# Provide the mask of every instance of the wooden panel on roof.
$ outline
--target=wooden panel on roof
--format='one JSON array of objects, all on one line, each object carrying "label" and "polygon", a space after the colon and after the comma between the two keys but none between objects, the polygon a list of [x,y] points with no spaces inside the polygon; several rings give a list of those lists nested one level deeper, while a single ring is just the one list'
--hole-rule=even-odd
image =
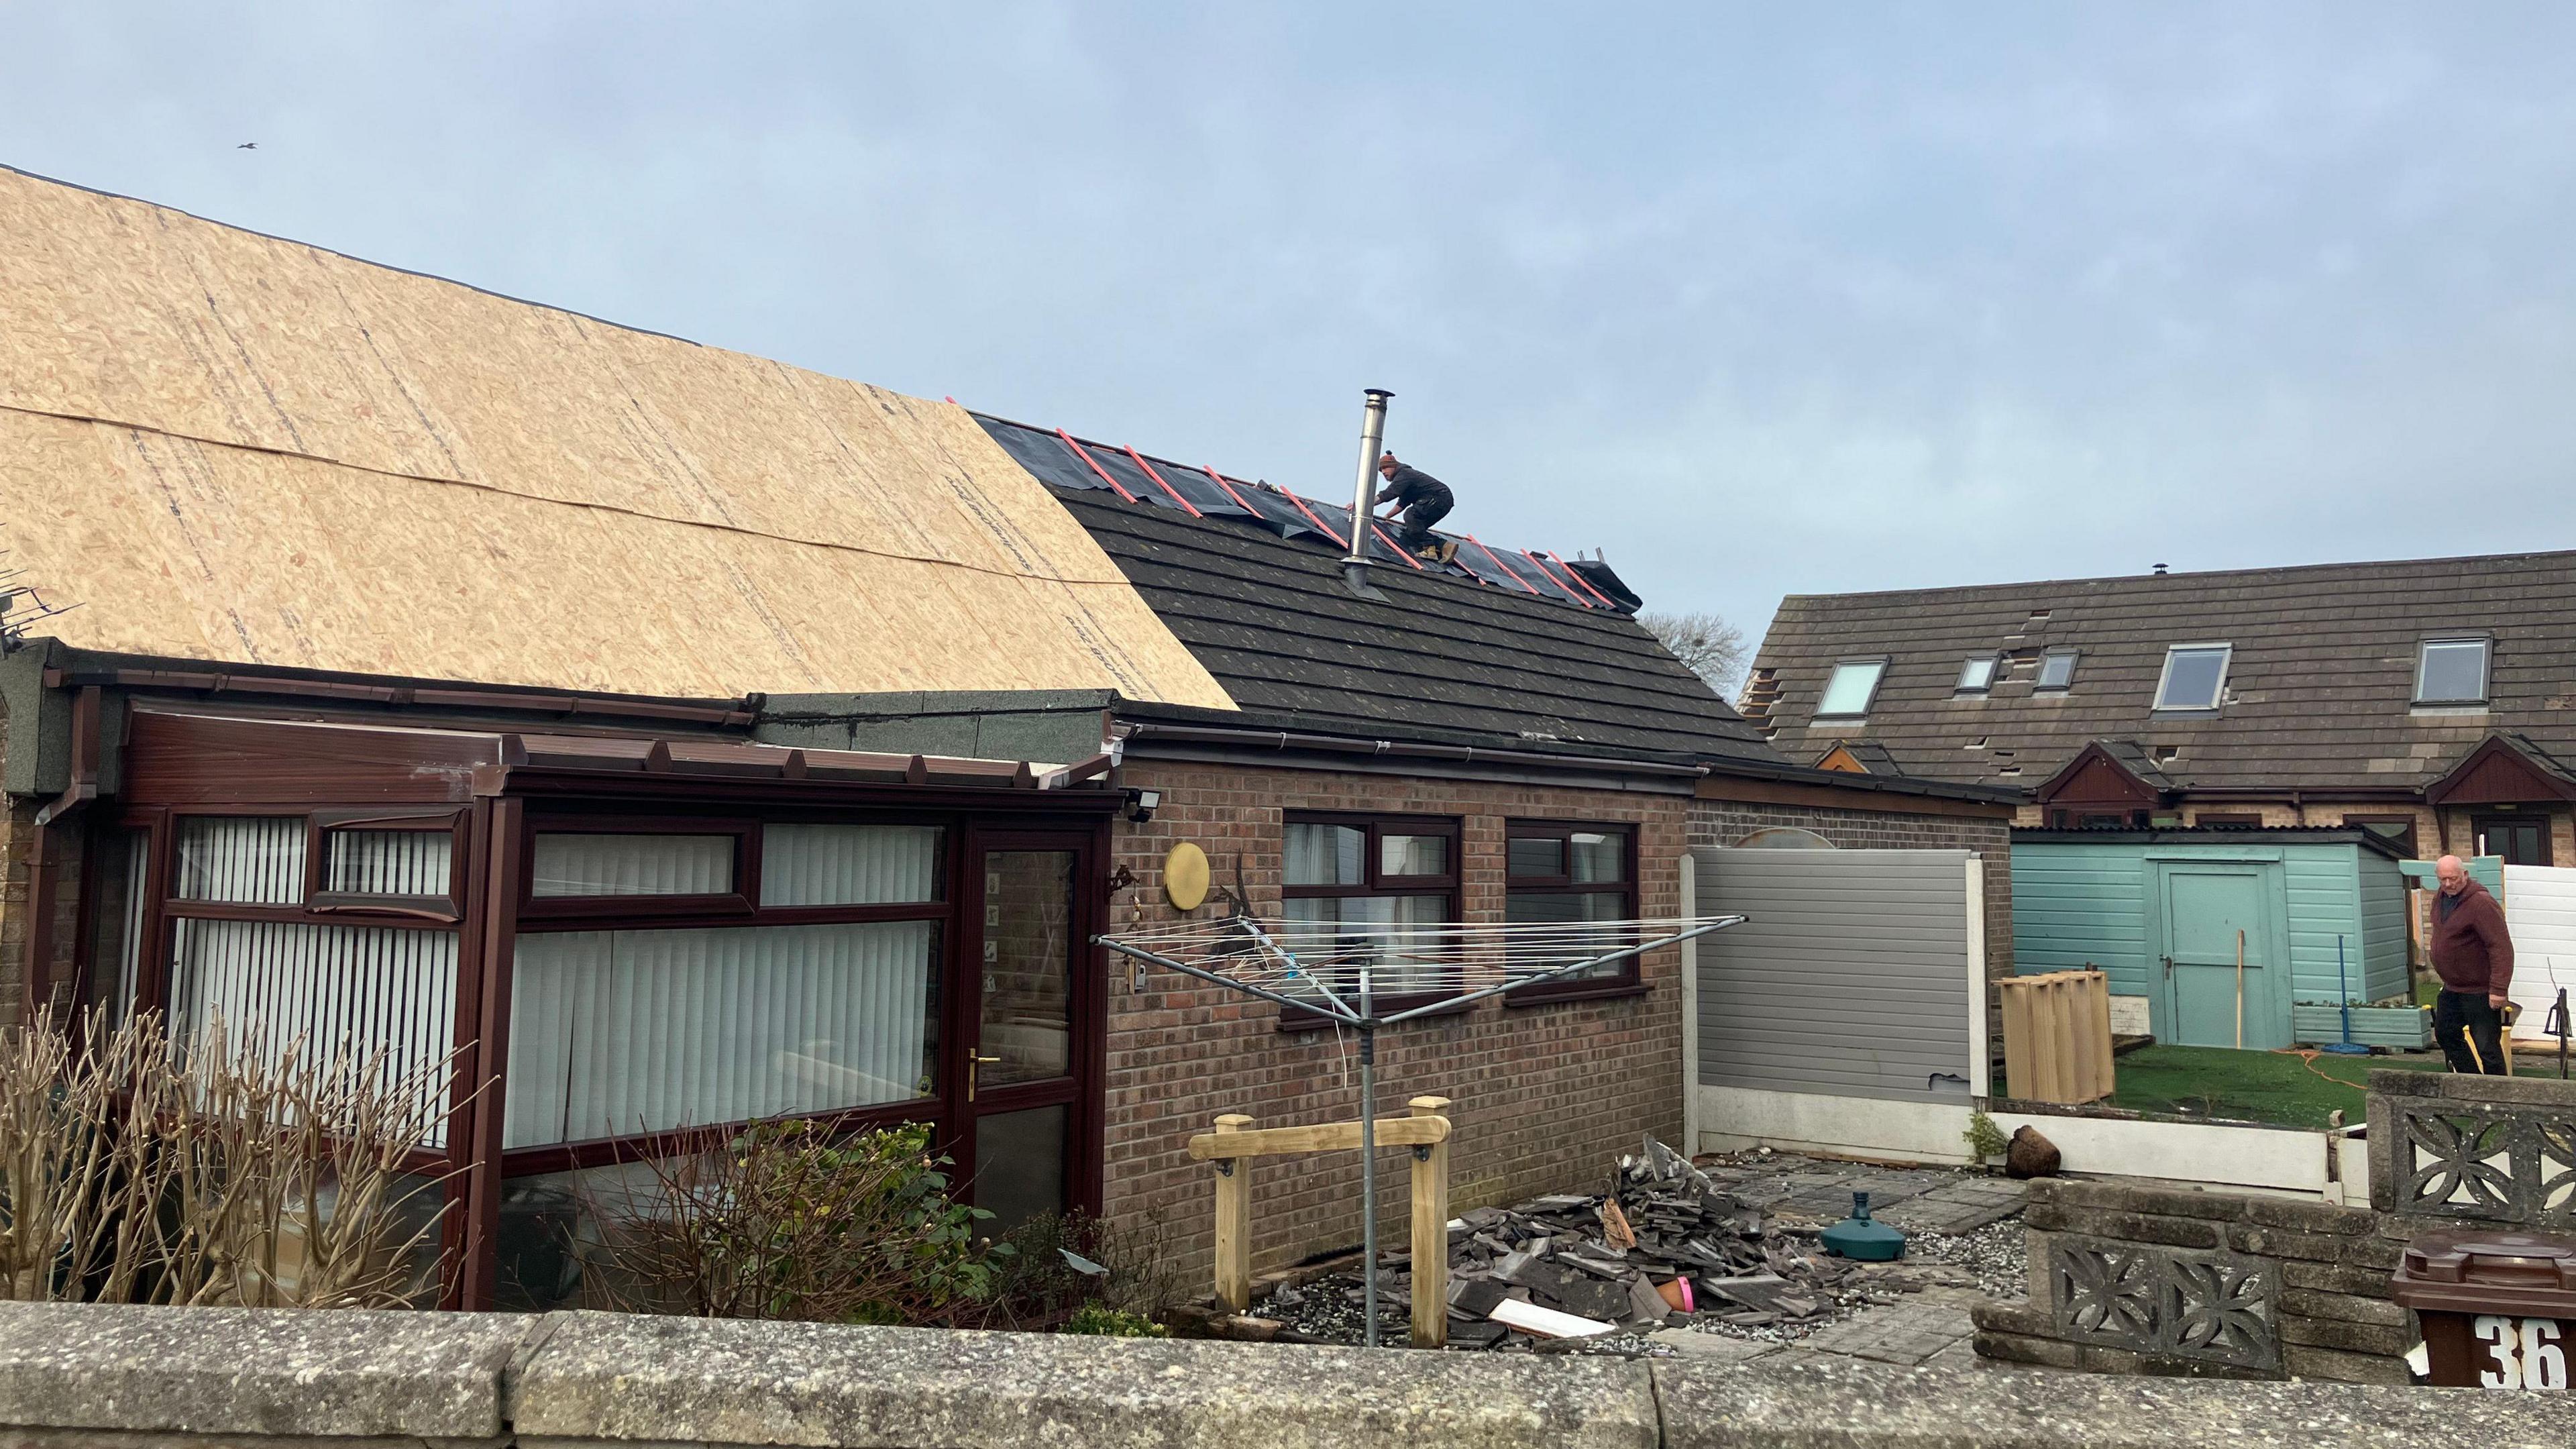
[{"label": "wooden panel on roof", "polygon": [[1227,709],[1233,703],[1077,524],[961,409],[521,302],[0,169],[0,544],[50,602],[80,605],[46,627],[73,645],[195,658],[641,693],[1113,688],[1131,698]]}]

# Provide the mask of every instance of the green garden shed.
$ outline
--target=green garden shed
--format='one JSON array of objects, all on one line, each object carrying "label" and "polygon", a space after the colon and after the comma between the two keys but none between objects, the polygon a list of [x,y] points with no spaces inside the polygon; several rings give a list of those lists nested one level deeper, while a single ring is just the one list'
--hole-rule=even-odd
[{"label": "green garden shed", "polygon": [[[2015,829],[2011,864],[2015,970],[2025,975],[2098,966],[2108,972],[2115,1031],[2151,1033],[2161,1043],[2229,1048],[2238,1041],[2239,931],[2242,935],[2242,1046],[2258,1050],[2340,1038],[2341,1002],[2360,1004],[2403,996],[2409,991],[2406,885],[2395,846],[2365,828]],[[2355,1013],[2355,1041],[2419,1046],[2419,1012]]]}]

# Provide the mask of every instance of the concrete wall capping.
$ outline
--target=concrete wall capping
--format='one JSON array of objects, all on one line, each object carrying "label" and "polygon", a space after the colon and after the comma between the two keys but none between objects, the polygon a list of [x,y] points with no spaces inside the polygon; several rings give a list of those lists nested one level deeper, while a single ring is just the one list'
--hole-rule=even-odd
[{"label": "concrete wall capping", "polygon": [[[2176,1446],[2441,1444],[2466,1449],[2567,1442],[2576,1413],[2556,1398],[2299,1382],[2246,1383],[2061,1375],[1941,1373],[1789,1358],[1738,1365],[1547,1356],[1492,1356],[564,1314],[530,1317],[0,1304],[0,1442],[169,1446],[418,1443],[554,1446],[689,1442],[982,1449],[1048,1446],[1275,1449],[1306,1445],[1582,1449],[1812,1449],[1816,1446]],[[2293,1361],[2330,1365],[2341,1349],[2295,1347]]]}]

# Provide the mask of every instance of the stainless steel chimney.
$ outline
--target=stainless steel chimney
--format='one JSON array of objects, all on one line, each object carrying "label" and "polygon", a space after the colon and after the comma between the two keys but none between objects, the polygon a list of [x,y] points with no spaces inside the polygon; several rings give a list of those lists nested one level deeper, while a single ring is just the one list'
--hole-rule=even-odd
[{"label": "stainless steel chimney", "polygon": [[1377,489],[1377,471],[1383,447],[1385,418],[1390,391],[1372,388],[1364,390],[1364,413],[1360,456],[1351,516],[1349,548],[1342,565],[1346,584],[1354,593],[1374,594],[1368,583],[1367,541],[1373,503]]}]

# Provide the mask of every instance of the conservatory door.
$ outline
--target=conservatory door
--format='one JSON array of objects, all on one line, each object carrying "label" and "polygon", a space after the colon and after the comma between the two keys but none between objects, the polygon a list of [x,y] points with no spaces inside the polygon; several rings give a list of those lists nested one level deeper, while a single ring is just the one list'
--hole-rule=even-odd
[{"label": "conservatory door", "polygon": [[996,1214],[986,1230],[1003,1233],[1032,1218],[1083,1205],[1096,1154],[1090,1122],[1099,1099],[1099,977],[1095,961],[1091,835],[1066,832],[990,832],[970,838],[965,882],[964,968],[960,973],[964,1107],[954,1149],[958,1175],[975,1205]]}]

